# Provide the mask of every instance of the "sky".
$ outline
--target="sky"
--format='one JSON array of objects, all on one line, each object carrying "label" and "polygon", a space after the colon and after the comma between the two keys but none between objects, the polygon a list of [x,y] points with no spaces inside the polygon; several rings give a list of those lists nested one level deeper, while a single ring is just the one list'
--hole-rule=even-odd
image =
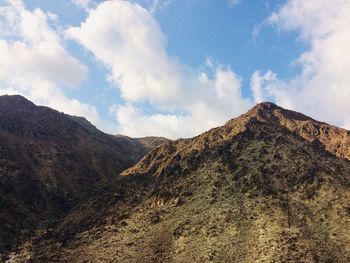
[{"label": "sky", "polygon": [[68,114],[83,116],[102,131],[112,134],[124,134],[132,137],[163,136],[170,138],[191,137],[225,122],[245,112],[259,102],[270,101],[284,107],[302,112],[316,119],[350,129],[350,0],[261,0],[257,1],[239,0],[111,0],[104,1],[84,0],[51,1],[47,0],[0,0],[0,94],[20,94],[37,104],[47,106]]}]

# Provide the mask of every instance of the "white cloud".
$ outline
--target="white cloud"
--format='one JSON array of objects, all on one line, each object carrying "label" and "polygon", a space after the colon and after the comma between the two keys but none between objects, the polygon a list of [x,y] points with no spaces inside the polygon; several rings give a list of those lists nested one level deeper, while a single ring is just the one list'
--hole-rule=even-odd
[{"label": "white cloud", "polygon": [[224,123],[229,119],[240,114],[246,110],[251,106],[251,101],[242,99],[240,92],[240,81],[232,70],[228,69],[218,68],[214,71],[214,76],[211,80],[205,72],[199,73],[196,80],[192,80],[193,90],[189,90],[187,94],[187,100],[184,98],[178,100],[179,108],[183,110],[188,114],[153,114],[147,115],[142,110],[131,104],[115,107],[112,109],[119,122],[119,132],[125,134],[136,137],[154,135],[161,136],[165,136],[169,138],[188,137],[198,134],[206,130]]},{"label": "white cloud", "polygon": [[88,10],[91,4],[92,4],[92,0],[72,0],[73,3],[80,8],[87,10]]},{"label": "white cloud", "polygon": [[236,5],[239,4],[240,0],[229,0],[229,4],[231,7]]},{"label": "white cloud", "polygon": [[188,131],[188,127],[182,125],[188,117],[178,116],[170,114],[154,114],[148,116],[144,114],[142,110],[134,106],[127,104],[128,105],[118,106],[113,108],[112,111],[116,116],[119,122],[119,132],[123,134],[128,134],[129,136],[138,137],[150,135],[157,136],[166,136],[170,138],[181,136],[186,136]]},{"label": "white cloud", "polygon": [[62,43],[58,34],[50,25],[50,20],[57,20],[56,15],[45,13],[40,9],[36,9],[32,11],[27,10],[21,0],[10,0],[0,6],[0,94],[20,94],[41,105],[49,106],[69,114],[78,115],[86,117],[95,124],[101,124],[101,121],[94,107],[82,103],[77,100],[67,98],[64,93],[61,87],[74,87],[80,84],[86,77],[88,71],[86,66],[82,64],[67,51]]},{"label": "white cloud", "polygon": [[271,82],[276,78],[276,74],[270,71],[268,71],[263,77],[259,71],[255,71],[251,78],[250,84],[254,101],[256,103],[260,103],[266,101],[267,101],[266,91],[263,90],[263,88],[268,89],[265,87],[267,83]]},{"label": "white cloud", "polygon": [[158,12],[156,11],[163,11],[176,1],[177,0],[128,0],[131,2],[139,4],[144,7],[153,15],[154,15]]},{"label": "white cloud", "polygon": [[283,31],[297,31],[300,35],[300,40],[305,42],[309,47],[308,51],[302,54],[297,61],[302,66],[302,73],[289,80],[283,81],[278,79],[276,75],[270,72],[263,75],[257,71],[251,78],[253,92],[259,101],[264,95],[274,99],[277,103],[289,106],[318,118],[338,125],[345,126],[350,122],[349,108],[350,102],[350,54],[349,50],[350,44],[350,1],[340,0],[331,1],[325,0],[313,0],[309,1],[295,0],[289,0],[282,8],[270,16],[268,23]]},{"label": "white cloud", "polygon": [[228,69],[224,70],[219,68],[216,71],[215,89],[216,89],[217,96],[220,98],[239,98],[241,97],[241,93],[240,89],[241,85],[241,80],[232,70]]},{"label": "white cloud", "polygon": [[105,1],[99,5],[96,9],[90,11],[88,18],[80,27],[71,28],[67,31],[67,35],[79,42],[94,54],[97,59],[101,61],[109,68],[111,73],[110,80],[119,85],[123,97],[128,100],[135,101],[146,98],[152,101],[159,101],[174,96],[177,92],[179,88],[181,80],[179,74],[178,63],[167,56],[165,49],[165,40],[157,23],[149,12],[140,6],[126,1]]},{"label": "white cloud", "polygon": [[[109,69],[110,74],[109,79],[120,89],[122,96],[127,103],[123,106],[114,107],[114,111],[119,121],[119,132],[132,136],[161,135],[173,138],[191,136],[223,123],[232,117],[249,108],[252,102],[241,95],[241,79],[229,68],[213,63],[204,65],[201,70],[190,69],[179,63],[176,59],[169,56],[166,50],[166,40],[151,12],[135,3],[118,1],[106,1],[100,4],[94,9],[89,11],[87,19],[78,27],[69,28],[66,33],[68,37],[74,39],[88,50]],[[153,107],[164,113],[147,115],[136,104],[143,101],[148,101]]]},{"label": "white cloud", "polygon": [[294,106],[290,98],[290,94],[294,93],[292,82],[291,82],[288,87],[286,83],[278,79],[277,74],[271,71],[267,71],[264,75],[259,71],[255,71],[251,78],[250,84],[253,98],[255,103],[259,103],[267,101],[277,101],[279,105],[282,105],[287,108],[293,108]]},{"label": "white cloud", "polygon": [[158,8],[159,4],[159,0],[152,0],[152,1],[149,11],[151,12],[149,13],[155,14]]}]

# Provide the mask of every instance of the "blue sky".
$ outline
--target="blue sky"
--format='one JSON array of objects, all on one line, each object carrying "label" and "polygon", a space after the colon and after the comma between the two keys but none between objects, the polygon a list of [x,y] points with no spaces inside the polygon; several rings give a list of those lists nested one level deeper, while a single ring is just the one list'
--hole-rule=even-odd
[{"label": "blue sky", "polygon": [[83,0],[61,1],[33,0],[0,0],[0,94],[21,94],[41,105],[45,105],[70,114],[84,116],[99,128],[109,133],[121,133],[136,137],[152,135],[166,136],[171,138],[190,137],[218,125],[244,112],[256,103],[267,100],[343,127],[350,128],[348,109],[350,101],[350,55],[347,49],[350,44],[349,19],[350,1],[338,0],[334,1],[318,0],[305,1],[295,0],[236,1],[228,0],[186,0],[95,1]]}]

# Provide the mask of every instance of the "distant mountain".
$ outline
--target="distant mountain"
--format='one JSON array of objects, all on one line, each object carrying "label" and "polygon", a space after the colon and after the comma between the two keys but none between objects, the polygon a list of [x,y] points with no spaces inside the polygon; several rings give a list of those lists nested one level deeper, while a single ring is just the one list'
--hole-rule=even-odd
[{"label": "distant mountain", "polygon": [[141,144],[147,152],[152,150],[162,144],[169,142],[170,140],[164,137],[151,136],[138,138],[133,138],[123,135],[118,134],[118,135],[115,136],[118,138],[122,138],[126,140],[131,142],[135,142],[135,141]]},{"label": "distant mountain", "polygon": [[100,131],[84,118],[66,115],[46,107],[40,107],[20,96],[0,96],[0,251],[13,248],[24,238],[32,235],[36,228],[54,224],[72,208],[85,198],[92,195],[96,184],[108,182],[122,171],[139,161],[150,149],[149,145],[145,146],[136,139],[111,136]]},{"label": "distant mountain", "polygon": [[345,130],[312,119],[299,113],[283,109],[271,103],[261,103],[245,114],[229,121],[225,125],[213,129],[193,138],[166,142],[154,149],[135,165],[123,171],[119,177],[114,177],[108,185],[101,185],[95,189],[97,193],[75,208],[55,226],[37,233],[10,256],[11,262],[350,262],[350,179],[349,132]]}]

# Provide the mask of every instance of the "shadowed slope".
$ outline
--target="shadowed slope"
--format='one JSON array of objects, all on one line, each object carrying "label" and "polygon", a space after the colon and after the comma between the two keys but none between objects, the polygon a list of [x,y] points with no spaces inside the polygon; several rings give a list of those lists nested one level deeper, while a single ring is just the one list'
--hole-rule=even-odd
[{"label": "shadowed slope", "polygon": [[91,190],[97,182],[108,182],[120,172],[134,164],[150,150],[134,139],[117,138],[101,132],[85,119],[81,117],[70,116],[45,107],[39,107],[20,96],[0,96],[0,252],[15,246],[25,238],[31,235],[34,229],[55,222],[86,196],[90,196]]}]

